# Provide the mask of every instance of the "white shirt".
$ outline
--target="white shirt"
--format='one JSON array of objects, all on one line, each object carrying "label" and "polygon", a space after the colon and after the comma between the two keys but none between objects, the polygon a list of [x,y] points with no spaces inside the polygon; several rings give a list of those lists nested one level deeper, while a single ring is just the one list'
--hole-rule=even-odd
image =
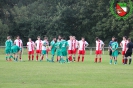
[{"label": "white shirt", "polygon": [[46,50],[46,48],[45,44],[47,44],[47,42],[45,41],[40,42],[42,43],[42,50]]},{"label": "white shirt", "polygon": [[77,40],[73,40],[73,49],[76,50],[74,49],[78,48],[78,41]]},{"label": "white shirt", "polygon": [[34,49],[35,44],[32,40],[31,42],[27,42],[27,45],[28,51],[33,51]]},{"label": "white shirt", "polygon": [[68,40],[68,46],[69,44],[68,50],[73,50],[73,41],[72,40]]},{"label": "white shirt", "polygon": [[120,43],[122,46],[122,51],[126,51],[126,47],[128,43],[127,39],[125,42],[124,40]]},{"label": "white shirt", "polygon": [[35,44],[36,42],[36,50],[41,50],[42,48],[41,49],[42,45],[42,40],[38,41],[40,40],[36,40]]},{"label": "white shirt", "polygon": [[88,42],[80,40],[78,43],[79,43],[79,50],[85,50],[86,46],[87,44],[88,46]]},{"label": "white shirt", "polygon": [[18,47],[22,48],[23,43],[21,39],[17,39],[14,41],[14,45],[15,43]]},{"label": "white shirt", "polygon": [[102,45],[104,44],[102,40],[98,40],[100,41],[96,41],[96,50],[102,50]]}]

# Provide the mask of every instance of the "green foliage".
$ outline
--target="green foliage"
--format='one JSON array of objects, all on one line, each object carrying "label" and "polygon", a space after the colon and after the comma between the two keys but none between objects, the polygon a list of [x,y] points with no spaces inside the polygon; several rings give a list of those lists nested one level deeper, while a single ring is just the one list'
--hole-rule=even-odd
[{"label": "green foliage", "polygon": [[110,1],[104,0],[53,0],[12,0],[10,1],[6,0],[1,2],[1,9],[0,18],[3,24],[4,23],[10,29],[8,33],[5,35],[11,35],[14,39],[16,35],[20,35],[25,44],[26,44],[27,38],[32,37],[34,41],[38,35],[42,36],[47,36],[51,39],[48,40],[51,40],[53,36],[56,36],[61,35],[66,37],[67,39],[69,35],[74,35],[76,36],[78,40],[83,36],[85,37],[87,41],[91,44],[91,46],[95,43],[94,40],[96,36],[100,37],[104,42],[108,43],[112,36],[116,36],[117,37],[119,41],[121,41],[121,37],[124,35],[131,37],[133,37],[133,30],[132,32],[133,26],[133,15],[132,15],[126,20],[119,20],[114,17],[111,13],[110,8]]}]

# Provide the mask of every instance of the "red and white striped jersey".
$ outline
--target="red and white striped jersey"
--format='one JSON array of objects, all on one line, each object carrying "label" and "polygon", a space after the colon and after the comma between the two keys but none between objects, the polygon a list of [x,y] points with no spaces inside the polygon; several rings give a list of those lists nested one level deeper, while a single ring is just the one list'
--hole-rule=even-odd
[{"label": "red and white striped jersey", "polygon": [[14,42],[14,44],[21,48],[22,48],[23,44],[22,40],[20,39],[16,39]]},{"label": "red and white striped jersey", "polygon": [[69,44],[68,50],[73,50],[73,40],[68,40],[68,46]]},{"label": "red and white striped jersey", "polygon": [[27,45],[28,51],[33,51],[34,49],[35,44],[32,40],[31,42],[27,42]]},{"label": "red and white striped jersey", "polygon": [[122,51],[126,51],[126,47],[128,43],[127,39],[125,42],[123,39],[123,42],[122,40],[120,44],[122,45]]},{"label": "red and white striped jersey", "polygon": [[73,40],[73,48],[74,50],[78,48],[78,41],[77,40]]},{"label": "red and white striped jersey", "polygon": [[104,44],[102,40],[98,40],[97,42],[96,40],[96,50],[102,50],[102,45]]},{"label": "red and white striped jersey", "polygon": [[42,40],[36,40],[35,45],[36,43],[36,50],[42,50]]},{"label": "red and white striped jersey", "polygon": [[79,45],[79,50],[85,50],[86,47],[84,46],[88,45],[88,42],[80,40],[78,43]]}]

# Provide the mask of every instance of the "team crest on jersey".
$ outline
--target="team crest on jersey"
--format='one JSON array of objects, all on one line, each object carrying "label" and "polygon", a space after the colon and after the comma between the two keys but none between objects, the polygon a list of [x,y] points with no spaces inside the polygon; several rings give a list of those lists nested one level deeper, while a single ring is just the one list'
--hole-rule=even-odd
[{"label": "team crest on jersey", "polygon": [[111,4],[110,8],[111,12],[116,18],[121,19],[126,19],[132,14],[133,8],[132,1],[131,0],[127,0],[123,1],[125,0],[122,1],[118,0],[120,1],[112,0],[111,0]]}]

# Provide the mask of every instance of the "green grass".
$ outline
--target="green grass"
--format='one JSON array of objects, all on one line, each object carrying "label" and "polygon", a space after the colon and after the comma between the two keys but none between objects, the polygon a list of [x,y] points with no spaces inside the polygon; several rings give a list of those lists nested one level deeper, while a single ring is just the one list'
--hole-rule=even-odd
[{"label": "green grass", "polygon": [[57,63],[50,63],[45,61],[41,62],[31,61],[30,63],[27,58],[27,55],[23,55],[23,60],[26,62],[7,62],[5,61],[5,57],[4,55],[0,55],[0,88],[133,88],[133,65],[122,65],[121,62],[121,56],[119,56],[117,65],[110,65],[109,62],[109,56],[104,54],[102,63],[94,63],[94,55],[86,55],[85,58],[85,62],[78,62],[62,64]]}]

